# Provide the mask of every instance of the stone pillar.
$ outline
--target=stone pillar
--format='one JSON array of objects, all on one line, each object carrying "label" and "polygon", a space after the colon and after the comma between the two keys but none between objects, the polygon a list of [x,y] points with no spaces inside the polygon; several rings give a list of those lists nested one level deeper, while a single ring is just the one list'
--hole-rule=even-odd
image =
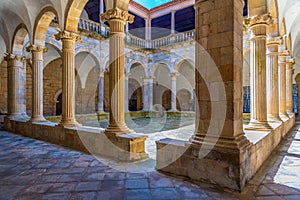
[{"label": "stone pillar", "polygon": [[151,34],[152,34],[151,30],[152,24],[151,23],[152,19],[150,18],[146,19],[145,20],[146,26],[145,39],[147,40],[151,40],[152,36]]},{"label": "stone pillar", "polygon": [[127,22],[125,26],[127,26],[125,28],[125,32],[128,33],[129,31],[129,23]]},{"label": "stone pillar", "polygon": [[62,41],[62,117],[61,121],[59,125],[66,127],[71,126],[79,126],[79,125],[75,118],[75,42],[80,40],[80,36],[74,33],[67,31],[63,31],[55,35],[56,39]]},{"label": "stone pillar", "polygon": [[[243,100],[242,96],[243,82],[243,35],[242,31],[243,21],[242,13],[244,4],[244,0],[226,0],[225,4],[220,6],[219,1],[211,0],[196,0],[195,6],[196,14],[196,42],[201,45],[196,45],[195,60],[195,85],[197,100],[196,125],[195,134],[188,143],[170,139],[157,141],[157,163],[156,168],[162,171],[188,177],[195,180],[202,180],[236,190],[242,190],[253,174],[250,163],[249,154],[250,144],[243,131]],[[228,26],[219,26],[218,31],[214,31],[216,24],[225,24]],[[222,18],[216,18],[216,12],[223,16]],[[168,145],[172,147],[168,149],[164,147]],[[215,173],[220,171],[220,176]],[[192,170],[190,166],[195,166]],[[229,10],[231,14],[227,14]]]},{"label": "stone pillar", "polygon": [[110,82],[110,90],[109,94],[110,102],[110,115],[109,124],[106,130],[106,133],[111,133],[116,135],[121,134],[134,132],[128,128],[125,123],[124,103],[125,95],[124,88],[124,50],[124,27],[126,22],[133,23],[134,17],[127,12],[129,11],[122,10],[118,8],[114,8],[106,11],[106,13],[101,15],[101,21],[107,21],[110,25],[110,64],[109,68],[110,74],[109,78]]},{"label": "stone pillar", "polygon": [[104,112],[104,104],[103,106],[104,98],[104,73],[102,73],[99,75],[98,88],[98,97],[97,112],[98,113]]},{"label": "stone pillar", "polygon": [[151,79],[147,78],[143,78],[143,110],[145,111],[149,111],[150,109],[149,99],[150,93],[149,95],[150,91],[149,93],[150,89],[150,82],[149,80]]},{"label": "stone pillar", "polygon": [[178,74],[176,73],[172,73],[171,76],[171,111],[177,111],[177,106],[176,97],[177,91],[176,82]]},{"label": "stone pillar", "polygon": [[282,120],[287,120],[288,118],[286,106],[286,73],[287,57],[289,54],[289,52],[285,50],[284,50],[279,53],[279,75],[278,88],[279,86],[279,113]]},{"label": "stone pillar", "polygon": [[[8,96],[7,98],[8,114],[7,118],[12,119],[19,119],[23,116],[26,115],[26,100],[24,94],[23,87],[26,86],[26,78],[24,81],[24,77],[26,74],[26,72],[24,76],[24,60],[23,57],[16,55],[12,54],[8,54],[5,58],[8,64],[8,82],[7,86]],[[22,104],[25,104],[25,111],[24,109],[24,105]],[[26,96],[26,91],[25,94]]]},{"label": "stone pillar", "polygon": [[149,100],[148,98],[149,104],[149,111],[153,111],[153,84],[154,78],[152,77],[148,79],[148,96]]},{"label": "stone pillar", "polygon": [[281,42],[282,42],[280,38],[278,37],[267,38],[267,55],[266,59],[267,71],[267,107],[268,121],[271,122],[278,122],[282,120],[279,117],[279,101],[278,80],[278,47]]},{"label": "stone pillar", "polygon": [[37,122],[46,121],[46,120],[43,115],[43,53],[47,50],[41,46],[34,45],[30,45],[32,46],[27,47],[27,51],[32,53],[32,116],[30,120],[32,122]]},{"label": "stone pillar", "polygon": [[268,125],[267,116],[267,108],[266,85],[266,36],[267,26],[272,23],[272,17],[268,14],[263,15],[255,16],[250,19],[249,27],[251,32],[250,53],[250,68],[251,98],[251,119],[249,125],[245,128],[248,130],[268,130],[272,128]]},{"label": "stone pillar", "polygon": [[286,78],[286,100],[287,106],[286,108],[288,113],[293,113],[293,66],[295,63],[295,59],[293,58],[289,58],[287,61]]},{"label": "stone pillar", "polygon": [[129,79],[129,75],[127,74],[124,79],[125,81],[125,103],[124,101],[125,107],[125,112],[129,112],[129,94],[128,96],[129,90],[129,84],[128,86],[129,82],[128,84]]},{"label": "stone pillar", "polygon": [[[99,5],[99,13],[100,15],[104,13],[104,0],[100,0]],[[101,19],[100,18],[100,22],[102,22],[103,23]]]},{"label": "stone pillar", "polygon": [[175,19],[175,15],[176,11],[174,9],[171,13],[171,34],[175,34],[176,23]]}]

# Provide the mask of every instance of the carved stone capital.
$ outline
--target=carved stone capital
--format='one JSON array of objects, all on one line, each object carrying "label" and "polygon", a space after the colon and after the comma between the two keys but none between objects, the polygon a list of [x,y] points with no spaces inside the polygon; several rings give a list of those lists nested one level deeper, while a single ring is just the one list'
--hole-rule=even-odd
[{"label": "carved stone capital", "polygon": [[287,59],[287,63],[293,65],[295,64],[295,58],[291,58],[291,57]]},{"label": "carved stone capital", "polygon": [[81,36],[76,33],[75,33],[68,31],[63,31],[59,32],[59,33],[55,35],[55,39],[57,40],[61,40],[66,39],[76,41],[74,42],[81,41]]},{"label": "carved stone capital", "polygon": [[31,45],[27,47],[26,46],[26,51],[29,52],[41,52],[45,53],[49,50],[48,49],[43,47],[44,46],[36,45]]},{"label": "carved stone capital", "polygon": [[267,45],[279,45],[283,44],[283,42],[282,37],[267,37]]},{"label": "carved stone capital", "polygon": [[124,21],[124,23],[129,22],[129,23],[133,23],[134,21],[134,16],[128,13],[128,11],[122,10],[118,8],[114,8],[114,9],[107,10],[105,13],[101,14],[100,13],[101,21],[105,22],[114,19],[116,19]]},{"label": "carved stone capital", "polygon": [[5,57],[5,61],[16,61],[23,62],[25,60],[23,56],[12,54],[7,54]]},{"label": "carved stone capital", "polygon": [[271,25],[273,22],[272,16],[268,13],[269,14],[266,14],[254,16],[246,20],[245,19],[245,24],[250,27],[254,26],[265,25]]},{"label": "carved stone capital", "polygon": [[279,56],[282,57],[286,57],[290,55],[290,54],[289,50],[283,50],[279,51]]}]

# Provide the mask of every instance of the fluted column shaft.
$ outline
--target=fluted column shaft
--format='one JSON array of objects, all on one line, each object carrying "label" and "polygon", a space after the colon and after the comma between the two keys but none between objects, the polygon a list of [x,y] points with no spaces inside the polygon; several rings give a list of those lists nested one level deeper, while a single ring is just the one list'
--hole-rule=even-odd
[{"label": "fluted column shaft", "polygon": [[62,118],[60,124],[62,126],[77,126],[79,125],[75,118],[75,42],[81,38],[77,34],[67,31],[63,31],[56,35],[56,39],[62,41]]},{"label": "fluted column shaft", "polygon": [[288,113],[293,113],[293,66],[295,62],[296,61],[292,58],[289,58],[287,61],[286,78],[286,102],[287,106],[286,108]]},{"label": "fluted column shaft", "polygon": [[267,67],[267,107],[268,121],[271,122],[276,122],[281,121],[279,117],[279,101],[278,80],[278,47],[281,42],[281,39],[277,37],[278,38],[268,38],[267,43],[267,55],[266,59]]},{"label": "fluted column shaft", "polygon": [[34,45],[32,45],[27,48],[27,51],[32,53],[32,116],[30,120],[30,121],[35,122],[42,121],[46,121],[44,117],[43,116],[43,54],[45,50],[43,47]]},{"label": "fluted column shaft", "polygon": [[177,109],[177,105],[176,98],[177,88],[176,84],[177,76],[179,76],[175,73],[174,73],[172,74],[171,75],[171,109],[172,111],[176,111]]},{"label": "fluted column shaft", "polygon": [[287,110],[286,107],[286,66],[287,62],[286,62],[288,54],[287,50],[282,52],[280,52],[279,57],[279,79],[278,83],[279,91],[279,111],[281,119],[286,119],[288,118],[286,110]]},{"label": "fluted column shaft", "polygon": [[124,30],[124,26],[127,21],[131,23],[133,22],[133,16],[127,13],[129,12],[118,8],[114,8],[106,11],[106,13],[101,15],[101,21],[107,21],[110,25],[110,42],[109,40],[110,48],[110,58],[109,56],[110,62],[109,70],[110,72],[109,76],[110,84],[109,92],[110,106],[110,115],[109,124],[106,130],[106,133],[119,134],[129,133],[134,132],[128,128],[125,123],[125,116],[124,101],[125,97],[124,86],[125,82],[124,64],[124,36],[125,38]]},{"label": "fluted column shaft", "polygon": [[148,81],[148,96],[149,100],[148,98],[149,104],[149,111],[152,111],[153,109],[153,78],[149,78]]},{"label": "fluted column shaft", "polygon": [[257,16],[251,19],[250,26],[251,36],[250,41],[251,39],[250,46],[250,71],[251,93],[251,120],[249,124],[245,129],[252,130],[267,130],[272,128],[268,125],[267,116],[267,107],[266,84],[266,35],[267,27],[271,22],[271,18],[268,14],[266,15]]},{"label": "fluted column shaft", "polygon": [[129,112],[129,94],[128,96],[129,92],[129,84],[128,86],[129,82],[128,84],[129,77],[127,74],[125,77],[125,104],[124,102],[125,106],[125,112]]},{"label": "fluted column shaft", "polygon": [[147,78],[144,78],[143,81],[143,109],[144,111],[148,111],[149,109],[149,82]]},{"label": "fluted column shaft", "polygon": [[98,97],[97,112],[99,113],[104,111],[104,104],[103,106],[104,98],[104,74],[102,74],[99,76],[98,87]]},{"label": "fluted column shaft", "polygon": [[26,110],[24,112],[24,107],[25,106],[21,105],[27,101],[23,102],[25,96],[21,95],[25,92],[21,91],[23,90],[23,85],[26,84],[26,80],[23,80],[22,76],[22,72],[24,69],[24,60],[21,56],[17,56],[12,54],[6,56],[6,60],[8,64],[8,85],[7,83],[8,91],[8,99],[7,97],[8,103],[7,101],[8,109],[8,118],[12,119],[14,118],[18,118],[22,116]]}]

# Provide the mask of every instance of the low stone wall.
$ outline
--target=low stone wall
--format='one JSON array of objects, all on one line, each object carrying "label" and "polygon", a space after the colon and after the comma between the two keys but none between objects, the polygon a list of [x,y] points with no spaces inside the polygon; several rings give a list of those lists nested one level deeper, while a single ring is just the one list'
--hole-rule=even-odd
[{"label": "low stone wall", "polygon": [[145,152],[145,143],[147,136],[139,134],[108,135],[104,134],[104,129],[91,127],[75,127],[65,128],[54,123],[50,122],[43,122],[33,123],[23,120],[12,120],[5,117],[5,125],[4,123],[5,130],[24,136],[44,141],[87,153],[97,156],[105,156],[119,161],[128,162],[135,161],[147,158],[148,156]]},{"label": "low stone wall", "polygon": [[[295,116],[290,114],[290,118],[280,124],[271,124],[273,130],[269,132],[251,131],[245,131],[245,134],[249,141],[249,145],[243,149],[229,149],[212,147],[214,149],[204,149],[207,147],[202,147],[191,143],[170,139],[164,139],[157,142],[157,162],[156,169],[160,171],[182,176],[188,177],[195,180],[211,183],[223,187],[235,190],[241,191],[259,169],[267,158],[270,156],[271,152],[275,149],[282,139],[295,124]],[[206,150],[210,151],[203,157],[199,156]]]}]

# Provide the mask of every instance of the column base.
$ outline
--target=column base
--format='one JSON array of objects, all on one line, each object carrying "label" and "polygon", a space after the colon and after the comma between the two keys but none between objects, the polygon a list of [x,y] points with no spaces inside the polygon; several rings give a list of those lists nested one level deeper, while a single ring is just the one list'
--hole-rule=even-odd
[{"label": "column base", "polygon": [[68,127],[83,126],[76,121],[76,120],[63,120],[57,125],[59,126],[64,127]]},{"label": "column base", "polygon": [[7,115],[6,118],[12,120],[27,119],[28,119],[28,116],[26,115],[24,115],[20,113],[14,113]]},{"label": "column base", "polygon": [[290,120],[290,118],[287,113],[280,113],[279,115],[280,119],[284,122],[288,120],[289,118]]},{"label": "column base", "polygon": [[282,123],[282,121],[279,116],[280,115],[276,116],[272,115],[273,114],[268,114],[268,118],[266,119],[268,119],[268,123]]},{"label": "column base", "polygon": [[272,128],[268,123],[267,121],[261,121],[251,120],[249,124],[249,126],[248,124],[245,128],[245,130],[251,130],[264,131],[268,131],[272,130]]},{"label": "column base", "polygon": [[[197,139],[203,140],[203,136],[196,136],[192,139],[192,143],[171,139],[163,139],[156,142],[157,146],[157,160],[156,169],[165,172],[190,178],[197,181],[201,181],[219,185],[219,186],[241,191],[245,186],[249,179],[247,174],[251,172],[249,162],[249,152],[251,145],[249,141],[245,137],[242,133],[238,138],[210,138],[208,135],[203,142]],[[209,140],[214,140],[217,139],[218,141],[216,145]]]},{"label": "column base", "polygon": [[47,120],[42,116],[35,116],[37,117],[33,117],[28,121],[33,122],[45,122],[49,121]]},{"label": "column base", "polygon": [[109,124],[105,131],[105,134],[110,135],[116,135],[127,134],[134,133],[134,131],[130,129],[124,124],[120,126],[116,125],[111,125]]}]

